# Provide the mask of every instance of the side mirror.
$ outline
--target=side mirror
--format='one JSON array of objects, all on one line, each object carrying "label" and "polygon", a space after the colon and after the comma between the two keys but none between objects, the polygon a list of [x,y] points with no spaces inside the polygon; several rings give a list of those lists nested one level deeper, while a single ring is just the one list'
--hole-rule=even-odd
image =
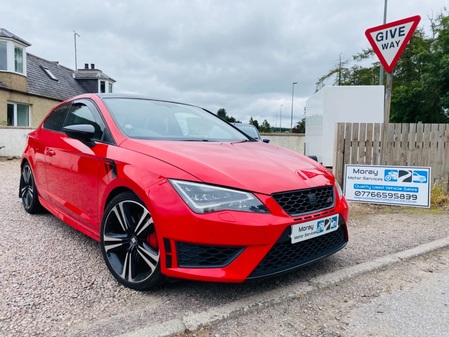
[{"label": "side mirror", "polygon": [[265,138],[261,140],[265,143],[269,143],[270,141],[270,139]]},{"label": "side mirror", "polygon": [[87,124],[78,124],[76,125],[70,125],[63,128],[62,130],[68,137],[79,140],[85,144],[90,147],[94,147],[95,143],[93,139],[95,132],[95,128],[93,125]]}]

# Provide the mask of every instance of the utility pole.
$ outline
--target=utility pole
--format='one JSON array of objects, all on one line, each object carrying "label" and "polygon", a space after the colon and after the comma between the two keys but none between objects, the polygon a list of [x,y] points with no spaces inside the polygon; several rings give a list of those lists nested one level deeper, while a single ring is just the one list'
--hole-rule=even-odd
[{"label": "utility pole", "polygon": [[[386,164],[385,162],[386,158],[387,140],[388,136],[390,111],[391,100],[392,82],[393,77],[392,76],[392,71],[387,74],[387,81],[385,90],[384,105],[384,120],[382,133],[381,148],[380,160],[382,165]],[[384,79],[384,72],[385,74],[384,68],[381,63],[380,68],[379,81],[379,85],[383,85]],[[386,24],[387,16],[387,0],[384,0],[384,9],[383,24]]]},{"label": "utility pole", "polygon": [[292,85],[292,95],[291,112],[291,125],[290,127],[292,133],[293,130],[293,113],[294,97],[294,85],[299,83],[297,82],[293,82]]},{"label": "utility pole", "polygon": [[79,37],[81,36],[75,31],[73,31],[74,35],[74,43],[75,59],[75,71],[79,70],[78,69],[77,64],[77,52],[76,39],[77,35]]},{"label": "utility pole", "polygon": [[386,153],[388,137],[389,126],[390,112],[391,100],[392,86],[393,76],[392,72],[388,72],[386,80],[385,96],[384,105],[384,120],[382,134],[381,153],[380,157],[381,161],[381,165],[386,165]]},{"label": "utility pole", "polygon": [[280,126],[279,129],[281,133],[282,131],[282,109],[283,105],[284,104],[280,105],[280,120],[279,124],[280,122]]},{"label": "utility pole", "polygon": [[342,65],[341,54],[340,52],[339,59],[339,65],[338,80],[338,85],[341,86],[341,79]]},{"label": "utility pole", "polygon": [[[384,77],[384,69],[382,65],[380,65],[379,83],[379,85],[383,85]],[[385,0],[384,5],[384,11],[383,24],[386,24],[387,16],[387,0]]]}]

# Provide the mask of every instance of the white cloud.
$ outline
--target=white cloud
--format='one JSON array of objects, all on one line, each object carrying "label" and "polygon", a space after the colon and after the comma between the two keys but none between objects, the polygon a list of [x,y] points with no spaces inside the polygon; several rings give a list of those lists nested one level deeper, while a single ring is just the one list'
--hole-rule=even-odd
[{"label": "white cloud", "polygon": [[[107,74],[117,80],[116,91],[142,93],[152,97],[194,103],[214,111],[224,107],[229,114],[245,122],[251,117],[274,124],[283,103],[283,125],[290,125],[292,82],[299,82],[295,87],[294,122],[301,118],[306,99],[314,93],[316,80],[337,64],[340,56],[346,59],[370,46],[363,33],[368,28],[382,24],[384,0],[348,0],[344,1],[320,0],[311,1],[305,0],[276,1],[270,0],[229,1],[209,0],[170,0],[164,1],[124,0],[110,1],[3,0],[0,8],[1,26],[31,43],[29,52],[50,60],[57,60],[66,67],[74,68],[74,30],[81,36],[77,38],[77,56],[79,69],[86,63],[94,63]],[[388,22],[414,15],[422,15],[421,26],[430,26],[427,18],[440,12],[446,4],[443,0],[411,1],[389,0],[388,5]]]}]

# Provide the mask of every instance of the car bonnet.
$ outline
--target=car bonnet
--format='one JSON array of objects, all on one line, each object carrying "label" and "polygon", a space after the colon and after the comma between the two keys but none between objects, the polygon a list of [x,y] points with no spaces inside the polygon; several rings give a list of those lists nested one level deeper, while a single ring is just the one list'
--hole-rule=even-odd
[{"label": "car bonnet", "polygon": [[189,173],[205,183],[224,186],[266,194],[282,191],[294,190],[333,184],[334,179],[331,173],[325,168],[307,157],[286,149],[258,142],[242,142],[236,143],[214,142],[164,141],[153,141],[128,139],[120,146],[158,159]]}]

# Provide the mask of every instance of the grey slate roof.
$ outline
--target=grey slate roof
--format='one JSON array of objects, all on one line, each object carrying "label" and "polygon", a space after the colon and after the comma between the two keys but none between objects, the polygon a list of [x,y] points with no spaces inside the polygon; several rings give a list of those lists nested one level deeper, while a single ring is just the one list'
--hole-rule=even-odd
[{"label": "grey slate roof", "polygon": [[[98,80],[115,81],[100,70],[95,68],[94,63],[89,70],[87,63],[85,69],[79,69],[76,71],[61,65],[56,61],[49,61],[34,55],[26,52],[27,68],[27,90],[28,94],[44,97],[61,101],[83,93],[98,92]],[[0,38],[12,39],[26,46],[30,46],[31,44],[3,28],[0,28]],[[0,81],[0,89],[12,89]],[[48,69],[51,73],[50,75],[45,69]]]},{"label": "grey slate roof", "polygon": [[103,79],[115,82],[112,78],[107,75],[100,70],[96,69],[92,70],[80,69],[76,72],[76,79]]},{"label": "grey slate roof", "polygon": [[[61,65],[55,61],[49,61],[28,53],[27,54],[27,67],[28,93],[58,100],[63,100],[81,94],[91,92],[97,92],[98,85],[96,81],[100,79],[108,80],[114,82],[116,81],[97,69],[81,69],[76,72],[68,68]],[[47,68],[58,80],[52,79],[43,68]],[[87,84],[90,80],[95,80],[95,84]]]},{"label": "grey slate roof", "polygon": [[15,40],[27,46],[31,46],[32,45],[23,39],[13,34],[7,30],[3,28],[0,28],[0,37],[6,38],[10,39]]},{"label": "grey slate roof", "polygon": [[[28,89],[28,93],[58,100],[63,100],[86,92],[80,84],[74,77],[74,71],[61,65],[57,62],[49,61],[27,53],[27,67]],[[53,80],[48,76],[43,67],[45,67],[51,71],[58,80]]]}]

